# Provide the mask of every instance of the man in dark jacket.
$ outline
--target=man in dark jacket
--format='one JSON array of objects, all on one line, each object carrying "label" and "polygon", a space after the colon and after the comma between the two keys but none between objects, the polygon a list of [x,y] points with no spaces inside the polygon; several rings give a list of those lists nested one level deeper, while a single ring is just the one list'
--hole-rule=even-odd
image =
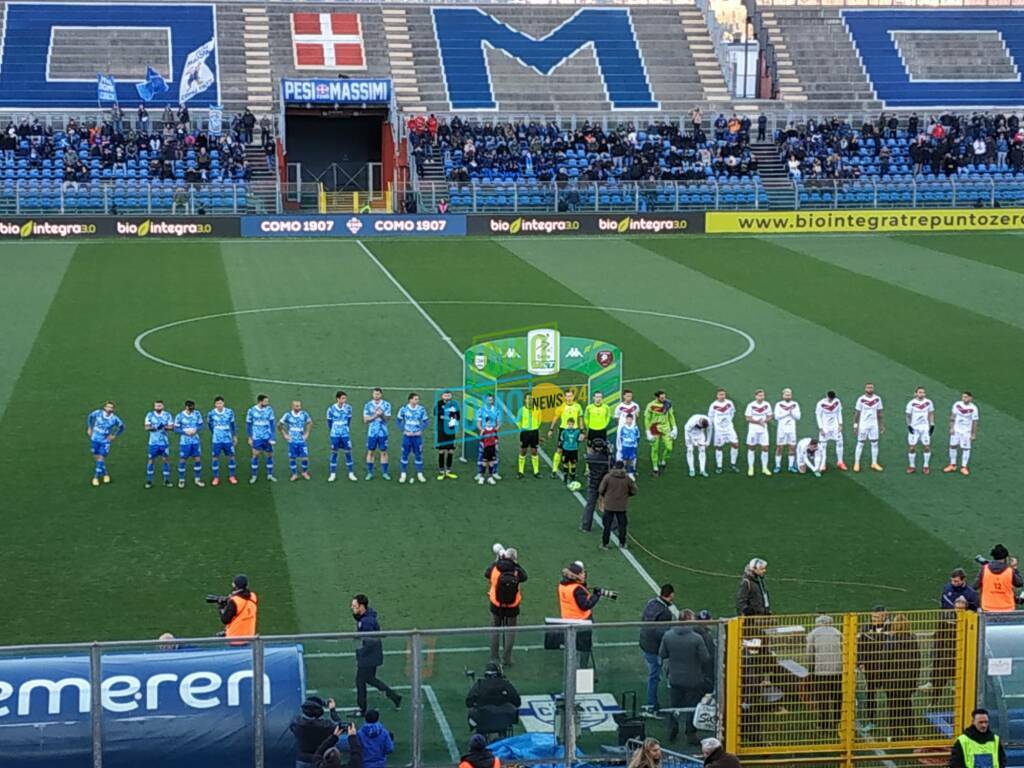
[{"label": "man in dark jacket", "polygon": [[[518,620],[522,596],[521,585],[528,580],[528,573],[518,563],[518,551],[514,548],[505,548],[495,544],[495,553],[497,558],[485,571],[484,577],[489,583],[488,598],[491,614],[491,625],[496,628],[501,627],[516,627]],[[511,656],[515,640],[515,632],[495,632],[491,634],[490,649],[490,660],[498,663],[501,643],[504,638],[503,662],[505,667],[513,665]],[[514,599],[510,600],[512,590],[514,581]]]},{"label": "man in dark jacket", "polygon": [[603,479],[611,468],[611,458],[607,442],[596,438],[592,443],[588,444],[585,460],[589,477],[587,502],[583,511],[580,526],[581,531],[590,532],[592,528],[594,513],[598,503],[598,490]]},{"label": "man in dark jacket", "polygon": [[613,524],[618,530],[619,547],[623,549],[627,549],[627,511],[629,498],[635,495],[637,491],[636,483],[626,474],[623,461],[617,461],[612,469],[601,481],[598,488],[598,503],[603,515],[602,549],[609,549],[611,530]]},{"label": "man in dark jacket", "polygon": [[741,768],[741,764],[736,755],[726,752],[723,745],[717,738],[710,737],[701,741],[702,752],[704,756],[704,768]]},{"label": "man in dark jacket", "polygon": [[394,749],[394,743],[392,735],[380,722],[380,716],[378,710],[371,709],[366,712],[364,725],[360,727],[357,734],[362,750],[363,768],[385,768],[387,761],[387,757]]},{"label": "man in dark jacket", "polygon": [[746,566],[737,592],[736,603],[738,616],[764,616],[771,614],[769,597],[764,578],[766,574],[768,562],[759,558],[753,558]]},{"label": "man in dark jacket", "polygon": [[977,611],[979,607],[979,600],[978,593],[966,583],[966,574],[962,568],[957,568],[952,571],[949,582],[944,586],[940,600],[940,608],[953,611],[957,598],[963,596],[967,601],[969,610]]},{"label": "man in dark jacket", "polygon": [[498,664],[492,662],[487,665],[483,678],[476,681],[468,693],[465,700],[468,711],[468,722],[473,729],[482,734],[504,732],[518,721],[518,710],[521,703],[521,697],[515,686],[504,677]]},{"label": "man in dark jacket", "polygon": [[487,740],[482,734],[474,734],[469,741],[469,748],[468,753],[462,756],[459,763],[458,768],[501,768],[501,761],[487,748]]},{"label": "man in dark jacket", "polygon": [[866,686],[866,699],[863,711],[865,722],[870,725],[878,724],[879,706],[879,698],[891,673],[888,666],[892,657],[893,636],[890,619],[884,606],[876,606],[872,610],[868,626],[860,634],[857,645],[858,656],[857,665],[861,672]]},{"label": "man in dark jacket", "polygon": [[[341,752],[336,746],[343,732],[340,724],[321,744],[314,755],[313,768],[339,768],[343,767]],[[347,734],[349,757],[349,761],[346,768],[363,768],[362,755],[362,749],[355,726],[350,723],[347,729]]]},{"label": "man in dark jacket", "polygon": [[997,735],[989,729],[989,715],[986,709],[975,709],[972,715],[972,724],[957,738],[952,747],[949,762],[949,768],[970,768],[981,765],[990,766],[990,768],[1006,768],[1007,760],[1004,747]]},{"label": "man in dark jacket", "polygon": [[[313,764],[314,754],[327,737],[331,735],[339,722],[334,699],[328,699],[326,703],[319,697],[311,696],[302,704],[300,714],[296,715],[289,727],[296,740],[296,768],[308,768]],[[324,717],[325,708],[329,711],[330,719]]]},{"label": "man in dark jacket", "polygon": [[654,710],[660,709],[657,694],[661,676],[662,663],[659,654],[662,638],[670,627],[656,624],[672,621],[674,617],[672,611],[672,604],[674,597],[674,587],[670,584],[661,585],[659,596],[651,599],[646,603],[640,620],[656,625],[640,629],[639,644],[649,672],[647,686],[647,706]]},{"label": "man in dark jacket", "polygon": [[670,706],[674,709],[686,709],[687,711],[673,714],[669,740],[674,741],[678,736],[680,716],[685,720],[687,737],[690,743],[695,743],[696,730],[693,725],[693,710],[704,695],[704,668],[711,660],[705,641],[688,622],[694,622],[695,616],[691,610],[685,610],[680,613],[680,622],[666,633],[662,639],[658,656],[667,661],[667,671],[670,693]]},{"label": "man in dark jacket", "polygon": [[[384,663],[382,641],[377,638],[362,640],[356,652],[357,671],[356,675],[357,705],[361,714],[365,714],[367,707],[367,686],[371,685],[384,693],[396,708],[400,707],[402,697],[376,676],[377,668]],[[359,594],[352,599],[351,608],[358,632],[381,632],[376,612],[369,607],[369,601],[367,595]]]}]

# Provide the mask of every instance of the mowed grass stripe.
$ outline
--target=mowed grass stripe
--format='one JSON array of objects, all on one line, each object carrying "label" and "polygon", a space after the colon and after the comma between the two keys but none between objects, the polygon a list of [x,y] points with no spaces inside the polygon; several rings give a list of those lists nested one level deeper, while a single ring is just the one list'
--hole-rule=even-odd
[{"label": "mowed grass stripe", "polygon": [[806,237],[770,238],[770,242],[848,271],[884,282],[912,293],[953,305],[963,310],[1005,323],[1019,331],[1024,329],[1024,309],[1020,303],[1024,292],[1024,275],[986,264],[971,261],[934,248],[876,235],[831,238],[828,248],[822,248],[820,238]]},{"label": "mowed grass stripe", "polygon": [[[888,549],[895,558],[899,547],[912,539],[940,560],[953,555],[946,545],[912,525],[860,487],[829,476],[818,484],[787,478],[759,481],[730,476],[703,481],[686,479],[680,439],[667,478],[650,481],[648,450],[642,452],[641,494],[634,505],[633,530],[638,539],[666,560],[728,575],[705,576],[668,565],[641,552],[635,553],[656,579],[672,581],[692,607],[707,606],[719,612],[731,611],[734,575],[754,553],[779,561],[800,562],[787,574],[813,578],[816,571],[831,572],[837,556],[856,571],[856,546],[839,553],[807,553],[808,536],[820,537],[821,510],[830,509],[830,540],[857,542],[872,525],[889,525],[890,540],[870,545]],[[489,295],[497,300],[540,295],[548,302],[583,303],[694,313],[674,292],[655,296],[642,276],[653,273],[633,257],[645,253],[628,243],[505,241],[498,243],[445,243],[445,264],[475,275],[466,290],[470,296]],[[589,320],[564,312],[562,332],[599,335],[623,347],[626,371],[681,368],[686,366],[685,326],[669,326],[659,319],[613,313]],[[791,610],[861,605],[865,597],[864,589],[810,584],[776,584],[777,598]],[[637,386],[637,399],[646,404],[655,386],[669,390],[681,424],[692,411],[706,409],[713,380],[700,376],[689,377]],[[506,309],[499,305],[475,312],[428,305],[444,328],[460,339],[481,332],[488,322],[503,321]],[[399,249],[383,257],[407,285],[425,286],[416,298],[432,297],[430,267]],[[911,605],[925,594],[914,583],[909,594],[880,590],[871,597]],[[519,327],[550,318],[541,310],[519,309],[516,316]],[[676,286],[672,270],[658,269],[659,289]],[[576,517],[567,515],[552,524],[570,531]],[[496,265],[497,283],[489,279],[488,265]],[[758,496],[752,496],[750,483],[762,481]],[[755,497],[758,522],[751,525]],[[731,368],[715,372],[715,381]],[[885,583],[887,573],[872,580]],[[734,317],[707,317],[731,322]],[[904,583],[892,574],[892,583]]]},{"label": "mowed grass stripe", "polygon": [[[1012,350],[1024,348],[1024,332],[978,313],[935,300],[812,258],[775,242],[752,238],[731,240],[726,248],[681,248],[676,243],[663,240],[640,241],[644,247],[820,325],[945,383],[950,389],[972,388],[979,400],[990,403],[1019,419],[1024,418],[1024,404],[1018,396],[1021,365],[1006,361]],[[876,247],[884,250],[887,240],[879,238]]]},{"label": "mowed grass stripe", "polygon": [[[147,243],[144,265],[132,245],[79,245],[17,385],[1,427],[16,438],[0,445],[0,463],[9,468],[0,479],[7,510],[5,535],[19,545],[8,550],[4,642],[60,641],[146,637],[170,630],[179,636],[212,634],[220,626],[214,611],[202,602],[203,594],[227,590],[231,574],[246,567],[254,580],[287,577],[279,542],[261,523],[273,512],[272,500],[215,489],[143,489],[147,439],[141,424],[154,398],[163,398],[173,413],[188,396],[205,406],[215,391],[197,386],[195,376],[155,365],[134,353],[131,340],[145,327],[185,314],[200,314],[231,306],[217,244]],[[115,483],[99,488],[89,486],[92,467],[85,430],[85,415],[107,398],[115,399],[128,430],[113,446],[108,466]],[[271,607],[264,616],[268,627],[284,628],[295,624],[285,608]],[[202,340],[184,334],[180,340],[183,353]],[[228,360],[239,354],[237,339],[222,350]],[[222,393],[233,399],[240,395],[228,389]],[[47,621],[39,621],[43,604]]]},{"label": "mowed grass stripe", "polygon": [[1020,254],[1022,240],[1020,233],[948,233],[941,235],[936,234],[922,235],[905,234],[889,236],[893,239],[961,257],[968,260],[1018,273],[1024,273],[1024,262]]}]

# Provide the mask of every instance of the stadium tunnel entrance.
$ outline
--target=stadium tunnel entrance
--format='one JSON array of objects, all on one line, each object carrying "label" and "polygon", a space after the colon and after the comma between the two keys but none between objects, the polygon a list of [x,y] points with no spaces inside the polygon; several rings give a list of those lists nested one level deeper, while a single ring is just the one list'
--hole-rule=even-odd
[{"label": "stadium tunnel entrance", "polygon": [[283,79],[281,87],[282,178],[286,181],[282,197],[290,210],[317,210],[321,212],[393,212],[397,207],[407,174],[406,151],[390,78],[349,79]]}]

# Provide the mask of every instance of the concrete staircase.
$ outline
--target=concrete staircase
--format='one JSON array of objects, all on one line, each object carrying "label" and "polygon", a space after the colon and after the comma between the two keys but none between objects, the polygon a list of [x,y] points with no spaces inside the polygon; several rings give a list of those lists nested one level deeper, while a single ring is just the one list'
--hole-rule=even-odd
[{"label": "concrete staircase", "polygon": [[788,177],[788,173],[784,164],[779,157],[777,146],[770,142],[751,144],[751,151],[758,161],[758,170],[762,184],[768,197],[767,208],[778,209],[793,209],[793,186]]},{"label": "concrete staircase", "polygon": [[425,113],[428,109],[421,96],[420,81],[415,67],[413,50],[406,11],[406,7],[398,5],[382,7],[382,17],[384,33],[396,97],[403,110],[410,113]]},{"label": "concrete staircase", "polygon": [[893,31],[892,35],[906,67],[915,80],[1000,80],[1018,81],[1020,73],[1009,54],[1001,35],[995,31],[965,31],[954,32],[931,32],[924,34],[907,31]]},{"label": "concrete staircase", "polygon": [[851,39],[838,10],[817,8],[775,8],[770,11],[763,11],[762,16],[770,42],[774,44],[778,56],[781,99],[803,110],[812,110],[819,113],[881,110],[882,104],[875,98]]},{"label": "concrete staircase", "polygon": [[250,145],[246,147],[245,156],[246,163],[251,172],[250,192],[249,197],[258,200],[255,205],[251,199],[249,204],[259,210],[270,212],[275,210],[277,194],[276,187],[276,173],[267,167],[265,153],[260,145]]}]

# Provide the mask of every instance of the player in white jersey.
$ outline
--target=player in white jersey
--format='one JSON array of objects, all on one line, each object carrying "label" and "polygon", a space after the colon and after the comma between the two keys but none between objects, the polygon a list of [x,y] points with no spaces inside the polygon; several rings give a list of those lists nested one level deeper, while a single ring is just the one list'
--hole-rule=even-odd
[{"label": "player in white jersey", "polygon": [[701,477],[709,477],[706,468],[706,451],[710,427],[710,422],[707,416],[703,414],[694,414],[687,421],[684,427],[684,441],[690,478],[696,476],[694,454],[697,454],[700,473]]},{"label": "player in white jersey", "polygon": [[825,466],[825,447],[814,437],[801,439],[796,446],[797,471],[802,474],[809,471],[819,478]]},{"label": "player in white jersey", "polygon": [[716,393],[716,398],[709,407],[708,417],[714,430],[714,441],[716,461],[716,474],[722,474],[723,446],[727,444],[731,445],[730,456],[730,469],[734,472],[739,472],[737,465],[739,450],[739,441],[733,422],[736,411],[734,404],[727,397],[726,389],[719,389]]},{"label": "player in white jersey", "polygon": [[801,418],[800,406],[793,398],[791,388],[784,388],[782,392],[782,399],[775,404],[774,411],[774,418],[777,425],[775,464],[774,472],[777,474],[781,472],[782,459],[783,452],[788,449],[789,462],[788,467],[790,472],[797,472],[796,461],[797,423]]},{"label": "player in white jersey", "polygon": [[757,389],[755,393],[755,399],[746,406],[745,413],[745,418],[748,425],[747,430],[747,454],[748,476],[753,477],[755,473],[755,448],[760,447],[761,463],[761,473],[767,476],[771,475],[768,465],[769,457],[769,435],[768,424],[773,418],[773,408],[770,402],[765,401],[765,394],[763,389]]},{"label": "player in white jersey", "polygon": [[634,418],[634,424],[639,425],[642,414],[640,405],[634,401],[632,389],[623,389],[621,400],[616,406],[613,412],[613,417],[616,422],[617,427],[621,428],[625,423],[627,415],[632,415]]},{"label": "player in white jersey", "polygon": [[818,439],[822,456],[822,467],[824,471],[828,442],[835,442],[836,462],[837,468],[844,472],[847,468],[844,461],[842,405],[834,391],[828,391],[825,397],[817,403],[815,412],[819,433]]},{"label": "player in white jersey", "polygon": [[917,387],[913,398],[908,402],[905,410],[908,429],[908,462],[907,473],[912,475],[916,470],[916,448],[919,442],[923,448],[923,474],[929,474],[930,452],[930,438],[934,430],[934,406],[931,400],[926,397],[926,393],[924,387]]},{"label": "player in white jersey", "polygon": [[871,463],[870,468],[875,471],[883,472],[883,468],[878,462],[878,443],[880,434],[884,433],[883,407],[882,399],[875,393],[873,383],[865,383],[865,391],[855,402],[854,431],[856,437],[855,458],[853,472],[860,472],[860,462],[865,441],[869,441],[871,445]]},{"label": "player in white jersey", "polygon": [[973,403],[973,396],[971,392],[964,390],[960,400],[952,405],[950,420],[950,463],[942,471],[949,473],[956,471],[957,455],[957,448],[961,450],[961,462],[960,473],[965,476],[969,475],[968,463],[970,458],[973,443],[976,438],[979,415],[979,410],[977,405]]}]

